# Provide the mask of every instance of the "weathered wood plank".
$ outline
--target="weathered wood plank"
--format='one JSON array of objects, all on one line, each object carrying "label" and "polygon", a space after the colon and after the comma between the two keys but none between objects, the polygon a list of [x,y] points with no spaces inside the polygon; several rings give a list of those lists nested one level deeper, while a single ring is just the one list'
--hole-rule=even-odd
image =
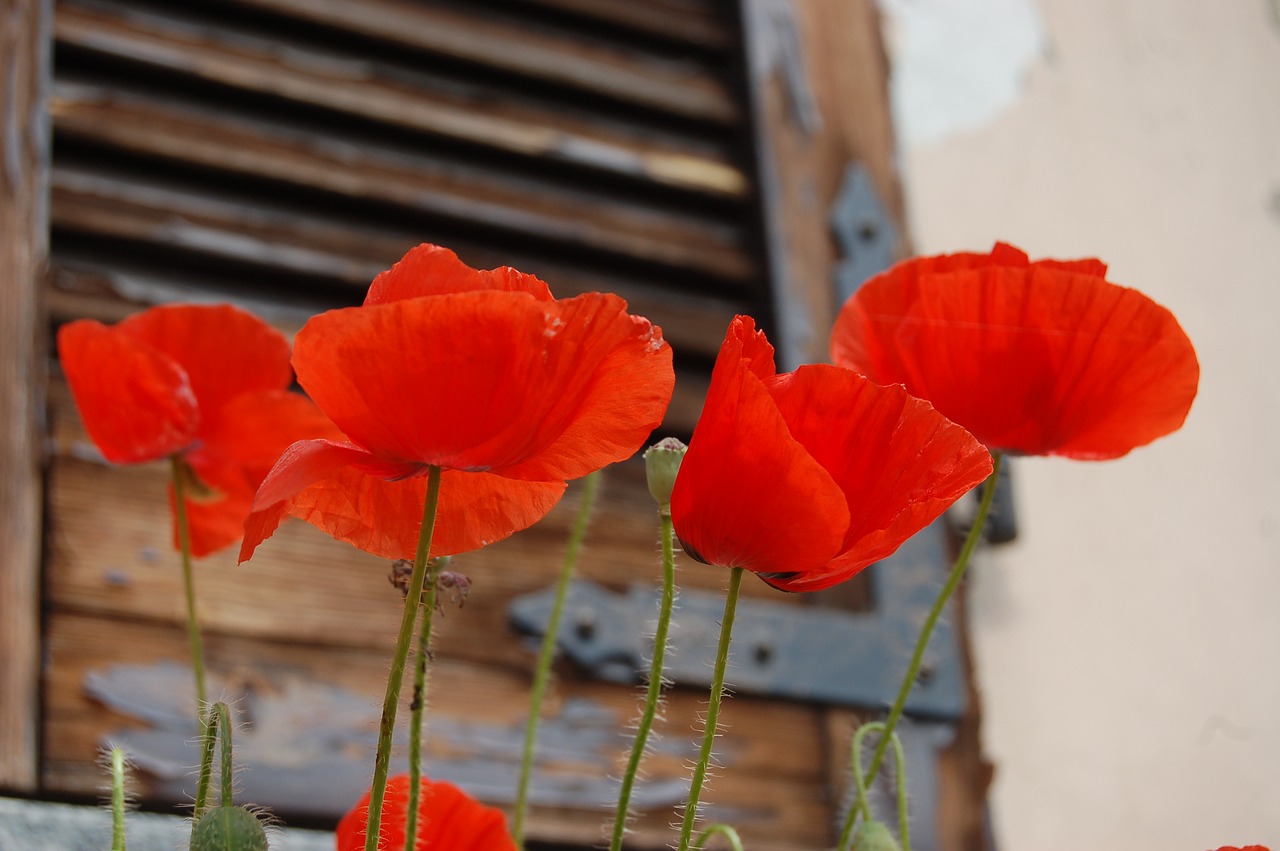
[{"label": "weathered wood plank", "polygon": [[724,84],[695,61],[649,56],[635,50],[623,50],[558,31],[531,26],[519,20],[496,15],[480,6],[464,12],[449,7],[392,0],[365,0],[357,5],[338,0],[236,0],[239,5],[296,18],[347,33],[356,33],[402,46],[611,99],[637,107],[662,111],[682,118],[727,124],[738,119],[738,108]]},{"label": "weathered wood plank", "polygon": [[523,5],[536,6],[577,14],[589,19],[631,29],[641,34],[652,35],[690,45],[712,50],[727,50],[733,43],[729,23],[724,19],[730,12],[724,3],[718,9],[716,3],[692,0],[647,0],[640,2],[633,0],[515,0]]},{"label": "weathered wood plank", "polygon": [[[778,344],[782,361],[790,368],[801,363],[828,361],[828,335],[836,313],[834,270],[839,251],[828,220],[846,168],[856,162],[867,168],[890,215],[901,224],[903,209],[901,189],[897,181],[891,117],[888,103],[887,62],[881,41],[878,15],[873,0],[832,3],[821,0],[783,0],[779,3],[745,0],[751,84],[767,236],[771,251],[771,271],[776,303],[784,305]],[[800,116],[807,114],[811,127]]]},{"label": "weathered wood plank", "polygon": [[0,514],[0,702],[0,789],[33,792],[38,779],[37,755],[40,648],[40,572],[43,487],[41,426],[44,394],[44,321],[40,285],[48,255],[47,185],[49,161],[46,101],[49,86],[52,3],[44,0],[16,0],[6,3],[0,16],[0,73],[5,93],[0,99],[0,298]]},{"label": "weathered wood plank", "polygon": [[[245,687],[274,712],[297,712],[291,732],[304,742],[313,727],[334,737],[335,718],[312,704],[310,718],[297,703],[308,687],[336,688],[367,706],[348,737],[337,731],[338,751],[318,742],[311,753],[292,753],[294,771],[281,767],[270,742],[255,741],[254,719],[236,737],[243,760],[258,755],[247,776],[272,772],[282,780],[275,790],[254,789],[257,803],[282,807],[295,800],[314,783],[311,761],[349,756],[335,767],[325,760],[334,782],[364,781],[393,624],[387,622],[383,646],[373,649],[349,649],[254,640],[209,632],[206,641],[211,671],[238,692]],[[725,704],[726,737],[720,751],[724,763],[706,794],[710,815],[733,820],[753,848],[777,851],[822,848],[830,842],[822,775],[823,741],[814,709],[737,697]],[[45,783],[52,792],[93,795],[102,782],[95,760],[99,740],[114,729],[139,729],[138,720],[105,710],[83,692],[86,674],[116,665],[184,660],[182,629],[55,611],[49,621],[48,639],[52,663],[47,690]],[[516,770],[514,755],[492,743],[519,739],[527,703],[527,675],[456,662],[442,649],[433,664],[430,695],[432,728],[428,733],[427,760],[472,760],[471,775],[489,779],[493,804],[508,803],[500,788]],[[583,681],[566,672],[557,679],[548,702],[544,724],[559,727],[585,712],[615,731],[595,751],[561,750],[554,744],[540,765],[576,782],[578,790],[556,807],[535,807],[531,824],[533,837],[587,843],[598,841],[607,812],[597,803],[573,804],[608,792],[602,778],[624,761],[628,741],[624,724],[638,710],[638,691]],[[686,757],[696,746],[694,724],[705,695],[679,689],[669,694],[657,730],[660,746],[646,763],[648,782],[657,788],[684,779]],[[641,813],[634,823],[635,847],[660,848],[669,842],[672,807],[665,802]],[[142,778],[139,793],[150,798],[174,794],[174,786]],[[324,794],[310,787],[312,798]]]},{"label": "weathered wood plank", "polygon": [[293,47],[283,51],[279,45],[178,18],[102,4],[80,5],[60,4],[55,24],[58,45],[256,93],[269,95],[534,160],[553,162],[714,196],[742,199],[748,188],[744,173],[729,161],[727,151],[696,141],[634,130],[628,134],[599,116],[573,116],[572,111],[519,102],[519,93],[472,86],[466,87],[422,74],[393,76],[374,61]]},{"label": "weathered wood plank", "polygon": [[[349,285],[351,294],[343,301],[334,293],[327,302],[311,299],[291,286],[290,303],[300,311],[326,309],[357,302],[373,277],[399,259],[407,249],[431,236],[396,226],[378,227],[363,218],[344,221],[271,205],[269,201],[250,204],[236,198],[219,198],[197,190],[170,187],[63,165],[54,168],[52,179],[52,216],[55,229],[194,253],[263,269],[262,276],[237,276],[237,284],[254,286],[262,297],[279,300],[283,294],[276,270]],[[626,270],[583,269],[551,256],[539,257],[480,244],[450,243],[464,260],[481,269],[510,265],[545,278],[559,298],[591,291],[613,291],[627,300],[632,311],[662,326],[666,338],[681,352],[713,357],[733,313],[748,311],[748,303],[705,294],[665,289],[662,280],[625,276]]]},{"label": "weathered wood plank", "polygon": [[[55,382],[51,391],[55,459],[50,478],[50,535],[47,572],[47,599],[64,608],[173,624],[182,623],[180,574],[174,567],[166,492],[167,474],[163,465],[116,467],[103,463],[84,435],[64,384]],[[390,564],[332,540],[301,522],[286,523],[247,565],[236,567],[234,550],[210,556],[196,564],[201,599],[208,601],[202,616],[211,630],[266,639],[306,641],[368,647],[382,640],[385,623],[396,619],[400,600],[387,581]],[[507,606],[514,596],[544,589],[552,583],[576,508],[577,485],[546,520],[506,541],[455,559],[453,568],[472,577],[477,592],[468,600],[465,618],[443,619],[439,634],[442,651],[457,658],[518,668],[528,661],[524,648],[486,642],[483,636],[507,632]],[[657,519],[637,462],[606,469],[578,575],[620,590],[636,582],[658,582]],[[724,586],[725,572],[681,558],[680,585],[717,592]],[[743,593],[785,605],[802,605],[802,596],[777,594],[762,583],[749,582]],[[279,599],[296,601],[288,623],[279,618]],[[247,582],[256,590],[251,596],[242,593]],[[334,623],[346,624],[338,634]]]},{"label": "weathered wood plank", "polygon": [[296,127],[198,108],[187,102],[124,93],[117,89],[59,82],[52,106],[56,133],[144,156],[332,193],[338,197],[393,205],[416,214],[612,254],[636,263],[672,266],[734,282],[750,280],[755,266],[735,224],[618,199],[612,194],[572,188],[532,178],[500,175],[495,169],[388,149],[370,140],[306,133]]}]

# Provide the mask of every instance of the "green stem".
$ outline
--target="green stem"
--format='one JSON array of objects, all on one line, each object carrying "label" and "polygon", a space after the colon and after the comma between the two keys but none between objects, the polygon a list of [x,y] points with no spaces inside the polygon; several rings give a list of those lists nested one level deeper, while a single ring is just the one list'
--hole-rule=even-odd
[{"label": "green stem", "polygon": [[640,719],[627,768],[622,780],[622,785],[616,811],[610,851],[620,851],[622,844],[634,781],[648,741],[662,690],[664,661],[675,592],[673,526],[669,509],[661,512],[663,572],[663,593],[655,635],[645,707]]},{"label": "green stem", "polygon": [[112,820],[113,826],[111,851],[126,851],[126,844],[124,820],[125,812],[124,767],[124,760],[122,748],[114,747],[110,750],[112,786]]},{"label": "green stem", "polygon": [[710,826],[701,832],[693,844],[694,851],[701,851],[709,839],[716,834],[724,836],[730,844],[733,851],[743,851],[743,844],[736,830],[727,824],[717,823]]},{"label": "green stem", "polygon": [[208,800],[212,778],[213,755],[221,727],[223,746],[221,753],[221,790],[222,804],[229,806],[232,802],[232,782],[233,772],[229,708],[225,703],[219,702],[212,706],[203,721],[201,744],[201,759],[199,777],[193,812],[192,827],[192,838],[194,838],[196,825],[209,808]]},{"label": "green stem", "polygon": [[211,711],[202,722],[201,751],[201,758],[197,790],[194,803],[192,824],[193,838],[195,827],[208,808],[208,800],[212,777],[212,764],[217,735],[217,715]]},{"label": "green stem", "polygon": [[526,726],[520,775],[512,824],[512,835],[517,848],[524,848],[525,823],[528,805],[528,795],[542,706],[558,641],[559,628],[568,587],[575,570],[578,553],[586,532],[592,506],[599,484],[600,473],[596,470],[584,478],[578,511],[571,532],[557,585],[555,598],[536,664],[530,699],[530,706]]},{"label": "green stem", "polygon": [[196,610],[194,578],[190,549],[190,538],[186,499],[186,475],[183,468],[184,463],[178,454],[170,455],[171,471],[175,493],[175,511],[179,546],[182,562],[188,639],[194,674],[197,703],[197,717],[203,720],[207,698],[202,643]]},{"label": "green stem", "polygon": [[405,835],[405,851],[415,851],[420,794],[423,728],[426,698],[426,672],[431,652],[430,648],[433,616],[436,605],[437,584],[441,569],[449,559],[442,557],[430,559],[425,589],[426,598],[422,603],[423,611],[415,661],[410,722],[409,755],[409,785]]},{"label": "green stem", "polygon": [[[867,772],[867,784],[874,781],[892,735],[902,715],[908,695],[916,681],[926,648],[941,614],[964,574],[986,522],[994,497],[1003,457],[1001,453],[994,452],[992,472],[984,484],[982,497],[977,514],[946,582],[927,617],[919,635],[912,657],[894,703],[885,721],[885,733],[878,743]],[[869,808],[864,799],[861,807],[852,807],[846,817],[837,848],[842,851],[848,847],[858,813],[870,818]]]},{"label": "green stem", "polygon": [[382,710],[377,751],[368,812],[368,823],[366,835],[366,851],[378,851],[382,811],[389,769],[391,745],[403,675],[422,597],[439,498],[441,471],[439,467],[431,466],[428,472],[428,485],[417,551],[405,601],[405,606],[390,670]]},{"label": "green stem", "polygon": [[211,713],[211,719],[216,713],[221,741],[220,758],[220,805],[227,808],[233,805],[233,790],[234,770],[232,746],[232,727],[230,719],[229,709],[225,703],[219,702],[213,706]]},{"label": "green stem", "polygon": [[688,851],[693,825],[696,820],[701,791],[706,776],[717,731],[718,717],[723,690],[732,631],[744,568],[731,568],[713,678],[706,715],[704,735],[698,761],[691,782],[689,798],[684,811],[678,851]]}]

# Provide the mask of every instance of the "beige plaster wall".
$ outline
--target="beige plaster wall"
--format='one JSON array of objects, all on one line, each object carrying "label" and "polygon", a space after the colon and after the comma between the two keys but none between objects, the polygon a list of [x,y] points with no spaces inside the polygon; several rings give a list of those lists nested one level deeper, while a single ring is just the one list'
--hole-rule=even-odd
[{"label": "beige plaster wall", "polygon": [[[1117,461],[1096,464],[1020,458],[1015,465],[1021,539],[984,554],[972,575],[970,605],[984,703],[986,748],[999,766],[992,802],[1000,851],[1207,849],[1256,841],[1280,848],[1280,411],[1280,10],[1266,0],[1021,0],[1039,18],[1041,39],[1006,103],[974,105],[968,126],[904,139],[903,162],[916,247],[923,253],[988,247],[999,237],[1040,256],[1098,256],[1111,264],[1111,280],[1142,290],[1175,311],[1197,347],[1203,370],[1200,394],[1183,431]],[[884,0],[900,81],[923,61],[910,53],[902,0]],[[958,2],[1007,7],[1009,0],[915,0],[916,16]]]}]

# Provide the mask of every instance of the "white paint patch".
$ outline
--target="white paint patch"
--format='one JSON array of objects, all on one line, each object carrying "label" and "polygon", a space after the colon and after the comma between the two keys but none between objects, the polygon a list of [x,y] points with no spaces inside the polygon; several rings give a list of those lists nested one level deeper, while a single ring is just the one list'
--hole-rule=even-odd
[{"label": "white paint patch", "polygon": [[983,126],[1015,102],[1021,93],[1028,68],[1047,53],[1047,40],[1036,0],[878,0],[885,19],[885,37],[891,57],[891,96],[900,143],[905,150],[933,144],[954,134]]}]

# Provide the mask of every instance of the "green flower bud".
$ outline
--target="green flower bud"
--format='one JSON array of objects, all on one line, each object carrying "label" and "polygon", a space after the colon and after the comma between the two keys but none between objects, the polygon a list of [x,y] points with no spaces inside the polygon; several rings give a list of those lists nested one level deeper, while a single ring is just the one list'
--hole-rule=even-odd
[{"label": "green flower bud", "polygon": [[897,841],[889,830],[883,823],[873,820],[862,821],[854,835],[851,851],[900,851],[900,847]]},{"label": "green flower bud", "polygon": [[659,505],[660,514],[669,514],[671,495],[683,456],[687,450],[687,446],[676,438],[665,438],[645,451],[644,456],[648,488]]},{"label": "green flower bud", "polygon": [[211,809],[202,816],[194,831],[190,845],[190,851],[267,851],[268,845],[266,834],[262,824],[254,813],[242,807],[223,805]]}]

